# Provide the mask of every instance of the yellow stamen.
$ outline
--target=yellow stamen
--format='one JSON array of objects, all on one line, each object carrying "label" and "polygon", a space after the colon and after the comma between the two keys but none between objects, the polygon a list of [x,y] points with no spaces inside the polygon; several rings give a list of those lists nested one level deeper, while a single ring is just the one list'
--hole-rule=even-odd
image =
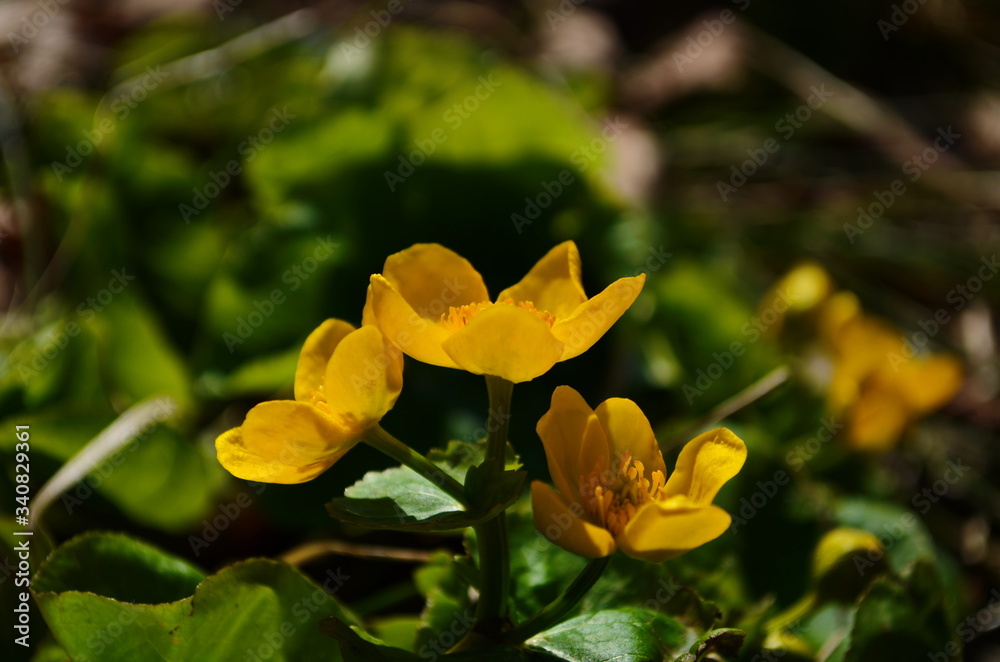
[{"label": "yellow stamen", "polygon": [[455,307],[450,307],[447,313],[442,313],[441,322],[448,331],[455,332],[466,327],[473,318],[481,312],[496,305],[514,305],[534,315],[551,326],[556,322],[556,317],[547,311],[537,309],[531,301],[516,302],[509,298],[495,303],[487,301]]},{"label": "yellow stamen", "polygon": [[666,499],[663,490],[666,478],[663,472],[658,470],[652,472],[650,478],[645,478],[645,467],[641,461],[632,459],[631,451],[620,456],[618,468],[613,471],[605,470],[603,457],[593,471],[581,480],[580,490],[581,502],[594,522],[599,524],[616,535],[620,534],[628,522],[635,514],[638,508],[649,501]]},{"label": "yellow stamen", "polygon": [[309,403],[327,414],[333,414],[329,408],[324,391],[325,379],[325,375],[320,377],[323,383],[320,384],[317,389],[311,389],[309,392]]}]

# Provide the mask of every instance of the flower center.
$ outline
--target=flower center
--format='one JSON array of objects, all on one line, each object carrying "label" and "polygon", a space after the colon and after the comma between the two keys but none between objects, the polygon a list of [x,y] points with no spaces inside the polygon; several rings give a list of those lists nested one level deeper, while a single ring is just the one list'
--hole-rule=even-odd
[{"label": "flower center", "polygon": [[603,458],[595,469],[581,480],[580,492],[582,503],[593,520],[616,535],[620,534],[640,506],[654,499],[664,499],[665,474],[658,470],[652,472],[648,479],[644,474],[645,468],[641,461],[632,459],[632,453],[627,451],[619,457],[619,465],[616,470],[605,469]]},{"label": "flower center", "polygon": [[506,305],[515,306],[532,314],[546,323],[551,327],[556,321],[556,317],[547,311],[537,309],[531,301],[516,302],[509,298],[495,303],[487,301],[448,308],[448,312],[441,315],[441,322],[446,329],[453,333],[466,327],[477,314],[496,305]]},{"label": "flower center", "polygon": [[322,382],[317,389],[311,389],[309,392],[309,403],[327,414],[332,415],[332,413],[328,406],[324,390],[325,382],[325,374],[320,377]]}]

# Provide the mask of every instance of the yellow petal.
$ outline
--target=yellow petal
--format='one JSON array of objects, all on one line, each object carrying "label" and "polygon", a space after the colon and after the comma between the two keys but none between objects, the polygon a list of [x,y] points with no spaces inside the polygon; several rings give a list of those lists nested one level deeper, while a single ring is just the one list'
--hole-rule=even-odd
[{"label": "yellow petal", "polygon": [[349,434],[311,405],[293,401],[272,401],[262,403],[250,410],[243,425],[219,436],[216,441],[217,456],[221,464],[232,474],[243,479],[271,483],[294,484],[311,480],[330,467],[357,442],[358,438]]},{"label": "yellow petal", "polygon": [[327,404],[334,417],[341,421],[344,427],[351,430],[361,431],[376,423],[393,407],[402,387],[403,360],[400,351],[387,340],[376,326],[364,326],[345,337],[337,347],[327,367],[325,393]]},{"label": "yellow petal", "polygon": [[552,334],[564,344],[561,360],[566,360],[580,355],[600,339],[633,303],[640,292],[645,281],[645,273],[637,276],[619,279],[607,287],[604,291],[582,304],[566,319],[558,319],[552,329]]},{"label": "yellow petal", "polygon": [[320,389],[323,385],[322,377],[326,374],[327,365],[336,347],[347,334],[354,330],[353,325],[339,319],[328,319],[313,331],[305,341],[299,356],[295,375],[294,394],[296,400],[306,402],[310,401],[310,393]]},{"label": "yellow petal", "polygon": [[577,501],[581,477],[597,467],[601,456],[606,469],[608,461],[607,442],[596,415],[579,393],[569,386],[559,386],[553,391],[550,408],[537,423],[536,431],[543,444],[550,474],[557,488],[569,499]]},{"label": "yellow petal", "polygon": [[903,434],[909,421],[910,413],[905,403],[898,393],[874,388],[866,388],[860,398],[850,408],[847,428],[849,444],[856,449],[875,452],[883,452],[891,449]]},{"label": "yellow petal", "polygon": [[372,325],[377,324],[377,319],[376,321],[373,305],[373,300],[372,287],[370,283],[366,291],[366,298],[362,314],[362,326]]},{"label": "yellow petal", "polygon": [[488,301],[489,295],[481,276],[464,257],[438,244],[416,244],[387,258],[382,275],[420,316],[426,319],[438,320],[449,307]]},{"label": "yellow petal", "polygon": [[812,261],[807,261],[798,264],[775,283],[762,298],[757,310],[757,315],[773,320],[765,331],[772,336],[780,333],[786,317],[808,311],[816,307],[829,296],[832,286],[830,277],[821,265]]},{"label": "yellow petal", "polygon": [[861,378],[852,372],[849,365],[835,364],[831,378],[827,388],[827,399],[830,409],[835,413],[841,412],[853,403],[859,396],[861,385]]},{"label": "yellow petal", "polygon": [[798,264],[782,277],[771,292],[770,307],[781,308],[783,304],[787,304],[790,309],[797,312],[809,310],[823,302],[830,294],[833,284],[829,275],[819,263],[812,261],[806,261]]},{"label": "yellow petal", "polygon": [[533,481],[531,487],[532,508],[534,523],[539,532],[555,544],[573,553],[590,558],[604,557],[613,553],[615,549],[615,542],[610,532],[603,528],[582,519],[583,511],[579,504],[569,504],[563,496],[541,481]]},{"label": "yellow petal", "polygon": [[961,362],[952,356],[938,355],[925,358],[917,357],[895,366],[899,371],[894,370],[896,382],[903,398],[911,410],[918,413],[929,412],[949,402],[961,387],[963,380],[963,368]]},{"label": "yellow petal", "polygon": [[860,302],[852,292],[842,291],[836,293],[826,300],[819,312],[818,326],[821,337],[832,346],[836,345],[841,331],[845,324],[861,314]]},{"label": "yellow petal", "polygon": [[729,430],[725,428],[718,428],[702,434],[686,444],[679,455],[675,470],[670,476],[664,489],[666,496],[684,495],[693,505],[704,506],[710,504],[722,486],[739,472],[743,465],[747,455],[747,449],[743,441]]},{"label": "yellow petal", "polygon": [[515,383],[529,381],[547,372],[559,359],[562,353],[562,344],[553,336],[548,324],[531,313],[516,306],[500,304],[486,309],[476,315],[466,327],[456,332],[442,344],[443,349],[456,364],[463,369],[477,374],[498,376]]},{"label": "yellow petal", "polygon": [[645,415],[633,401],[622,398],[611,398],[600,404],[596,410],[596,414],[607,437],[612,464],[616,466],[621,457],[627,452],[631,453],[632,459],[641,461],[645,469],[645,477],[648,479],[653,471],[660,471],[666,477],[666,468],[653,431]]},{"label": "yellow petal", "polygon": [[864,376],[888,363],[890,353],[901,351],[903,337],[899,330],[880,318],[865,315],[861,315],[844,323],[838,336],[836,348],[840,357],[838,362],[858,376]]},{"label": "yellow petal", "polygon": [[624,553],[634,558],[651,562],[661,562],[675,557],[715,539],[728,529],[731,519],[725,511],[715,505],[696,506],[680,503],[654,501],[649,502],[639,509],[616,539],[616,543]]},{"label": "yellow petal", "polygon": [[372,307],[377,325],[386,337],[406,354],[422,362],[444,367],[457,368],[455,363],[444,351],[440,345],[451,335],[439,322],[430,320],[420,316],[384,277],[376,274],[371,277]]},{"label": "yellow petal", "polygon": [[497,297],[497,301],[503,301],[509,298],[516,302],[531,301],[537,309],[546,311],[558,318],[567,317],[581,304],[587,300],[581,281],[580,255],[576,246],[572,241],[566,241],[550,250],[542,259],[538,261],[523,279],[515,285],[506,289]]}]

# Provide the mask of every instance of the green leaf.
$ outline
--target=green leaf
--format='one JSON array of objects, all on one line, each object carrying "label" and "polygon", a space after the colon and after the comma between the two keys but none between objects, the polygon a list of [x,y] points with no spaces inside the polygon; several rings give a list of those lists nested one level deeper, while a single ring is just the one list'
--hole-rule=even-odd
[{"label": "green leaf", "polygon": [[430,561],[415,572],[414,579],[418,589],[425,597],[425,605],[420,617],[413,648],[423,656],[438,655],[446,651],[469,630],[473,613],[469,597],[469,584],[462,575],[461,560],[446,552],[438,552]]},{"label": "green leaf", "polygon": [[682,624],[668,616],[654,611],[637,608],[623,608],[582,615],[569,620],[528,640],[525,645],[530,649],[543,651],[559,659],[575,662],[598,662],[614,660],[618,662],[654,662],[679,659],[687,662],[699,659],[712,649],[724,654],[732,654],[742,642],[743,632],[736,630],[719,630],[700,638]]},{"label": "green leaf", "polygon": [[[92,499],[95,493],[109,501],[136,522],[170,532],[183,532],[198,522],[215,502],[215,496],[225,483],[226,475],[210,448],[192,443],[174,428],[161,424],[141,433],[120,449],[95,466],[84,480],[64,493],[50,508],[53,516],[64,513],[71,516]],[[7,420],[11,424],[30,425],[32,432],[32,450],[33,468],[37,478],[44,480],[78,452],[115,418],[113,413],[75,412],[62,409],[48,409],[35,415],[21,415]],[[0,455],[13,454],[15,438],[0,441]]]},{"label": "green leaf", "polygon": [[345,490],[345,497],[334,498],[326,507],[331,516],[339,520],[364,527],[413,530],[442,531],[466,527],[472,521],[460,503],[407,467],[397,467],[379,472],[369,472],[361,480]]},{"label": "green leaf", "polygon": [[[483,445],[452,441],[444,451],[433,451],[427,456],[445,472],[461,482],[469,475],[473,476],[472,483],[473,508],[467,510],[457,501],[423,477],[406,467],[398,467],[379,472],[369,472],[361,480],[345,490],[345,496],[336,498],[326,505],[331,516],[344,522],[370,528],[428,531],[446,531],[464,528],[491,517],[517,500],[524,488],[527,473],[507,471],[497,480],[484,480],[480,471],[474,469],[474,465],[483,461]],[[515,464],[517,459],[509,460],[508,464]]]},{"label": "green leaf", "polygon": [[[882,543],[890,568],[897,573],[905,573],[908,566],[920,560],[934,560],[937,556],[932,539],[920,519],[910,511],[892,504],[865,498],[848,498],[840,500],[837,504],[835,517],[840,525],[869,531],[879,537]],[[879,558],[878,553],[856,556],[859,571],[865,567],[872,568]]]},{"label": "green leaf", "polygon": [[45,638],[40,644],[31,659],[31,662],[73,662],[66,653],[59,645],[49,638]]},{"label": "green leaf", "polygon": [[86,534],[57,549],[35,576],[33,595],[48,625],[69,656],[76,660],[99,659],[103,662],[208,662],[253,659],[253,655],[279,662],[326,662],[339,659],[336,644],[319,634],[319,623],[330,616],[353,622],[353,618],[325,591],[289,565],[259,558],[234,564],[201,581],[202,573],[185,562],[125,536],[110,534]]},{"label": "green leaf", "polygon": [[528,473],[524,471],[503,471],[495,460],[490,460],[477,467],[473,466],[469,468],[465,478],[465,494],[471,508],[481,513],[490,514],[498,512],[515,502],[523,493]]},{"label": "green leaf", "polygon": [[374,620],[368,625],[374,634],[388,645],[407,650],[413,650],[417,631],[421,620],[412,616],[395,616]]},{"label": "green leaf", "polygon": [[[190,377],[184,361],[167,338],[153,313],[136,297],[127,292],[113,299],[102,312],[100,320],[106,325],[102,343],[106,358],[105,365],[112,387],[112,395],[126,398],[130,403],[157,395],[171,395],[183,411],[192,404]],[[114,278],[126,283],[131,274],[124,270],[116,270]]]},{"label": "green leaf", "polygon": [[[427,454],[427,458],[440,466],[455,479],[462,482],[465,478],[467,472],[470,467],[481,465],[486,459],[487,445],[485,439],[472,443],[454,440],[449,441],[445,449],[431,449]],[[504,471],[515,471],[521,468],[521,462],[514,448],[508,443],[505,450],[505,458]]]},{"label": "green leaf", "polygon": [[297,346],[281,352],[251,359],[225,377],[207,373],[199,381],[200,386],[213,397],[228,398],[263,394],[268,395],[284,390],[290,391],[301,347]]},{"label": "green leaf", "polygon": [[955,630],[950,627],[946,614],[940,583],[936,579],[933,567],[928,563],[921,562],[914,569],[914,577],[910,582],[889,576],[880,577],[874,582],[858,605],[845,658],[845,662],[863,662],[892,659],[925,659],[929,653],[944,652],[949,645],[960,651]]},{"label": "green leaf", "polygon": [[323,622],[321,626],[323,634],[336,640],[339,645],[340,654],[345,662],[414,662],[423,659],[413,654],[398,648],[387,646],[367,635],[362,636],[358,630],[335,618],[332,618]]},{"label": "green leaf", "polygon": [[746,635],[742,630],[730,628],[723,628],[708,632],[695,644],[691,648],[688,653],[676,658],[675,662],[696,662],[703,659],[706,654],[714,652],[724,657],[737,657]]},{"label": "green leaf", "polygon": [[38,593],[56,593],[66,591],[87,592],[124,602],[142,602],[151,603],[176,601],[188,597],[205,577],[205,573],[182,559],[167,555],[154,547],[119,534],[101,533],[87,533],[73,539],[57,549],[38,572],[31,587]]}]

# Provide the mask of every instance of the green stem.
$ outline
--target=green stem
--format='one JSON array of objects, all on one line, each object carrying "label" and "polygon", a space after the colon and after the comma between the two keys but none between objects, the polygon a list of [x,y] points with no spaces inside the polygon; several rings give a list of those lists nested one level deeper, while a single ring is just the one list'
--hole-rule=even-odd
[{"label": "green stem", "polygon": [[[480,593],[476,611],[477,629],[481,632],[505,628],[507,621],[507,607],[509,591],[509,550],[505,513],[501,512],[493,518],[475,526],[480,566]],[[486,376],[489,399],[487,451],[486,461],[492,460],[498,472],[504,468],[509,425],[510,407],[513,383],[500,377]]]},{"label": "green stem", "polygon": [[592,559],[565,591],[555,600],[533,616],[509,632],[505,639],[508,643],[518,644],[562,621],[566,614],[570,612],[593,586],[610,563],[611,556]]},{"label": "green stem", "polygon": [[506,447],[508,438],[510,411],[513,383],[502,378],[487,375],[486,379],[489,398],[489,407],[487,423],[488,436],[487,441],[487,459],[496,459],[502,469],[505,463]]},{"label": "green stem", "polygon": [[367,431],[362,438],[364,442],[419,474],[437,486],[464,506],[467,504],[463,485],[453,478],[442,469],[387,432],[381,426],[377,425]]}]

